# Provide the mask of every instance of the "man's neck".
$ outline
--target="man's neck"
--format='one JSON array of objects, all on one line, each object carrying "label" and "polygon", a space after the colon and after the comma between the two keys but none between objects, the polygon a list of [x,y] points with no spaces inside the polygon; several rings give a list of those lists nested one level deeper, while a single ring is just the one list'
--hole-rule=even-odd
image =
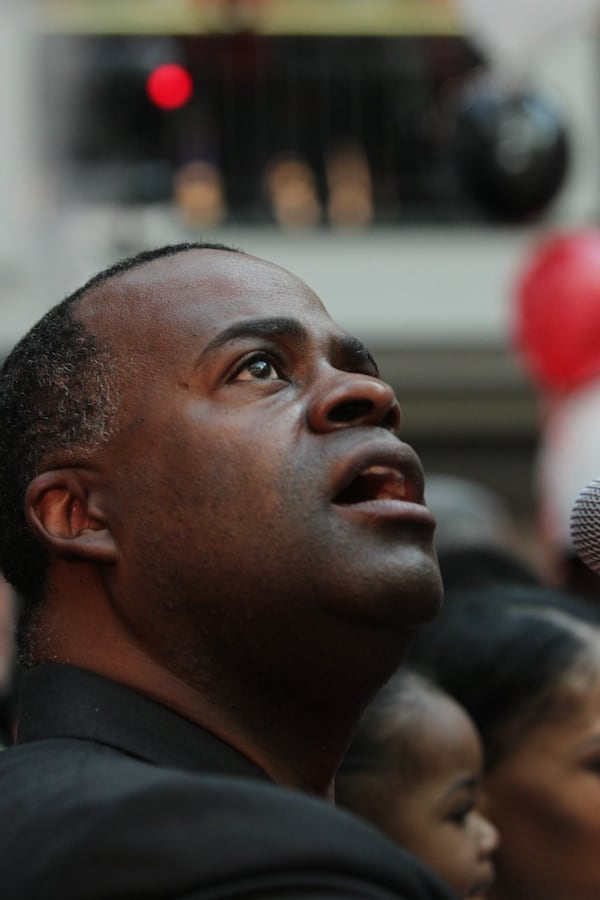
[{"label": "man's neck", "polygon": [[146,666],[120,668],[113,664],[109,669],[96,665],[96,672],[128,686],[169,708],[223,740],[256,764],[276,784],[332,799],[334,776],[361,711],[354,706],[344,709],[342,704],[332,705],[311,703],[307,710],[305,702],[299,703],[291,696],[281,702],[237,688],[233,695],[221,683],[219,693],[191,686],[168,670]]},{"label": "man's neck", "polygon": [[[315,651],[309,660],[305,643],[299,642],[295,656],[288,644],[287,652],[259,666],[255,657],[246,658],[240,653],[232,666],[231,652],[211,657],[209,648],[200,648],[192,655],[197,662],[182,663],[179,653],[160,659],[151,654],[111,617],[100,614],[109,607],[100,604],[94,616],[84,617],[80,605],[65,610],[65,603],[46,605],[40,633],[51,638],[38,641],[37,662],[62,662],[81,667],[133,688],[210,732],[239,751],[264,771],[275,783],[331,798],[334,775],[363,709],[377,689],[396,669],[409,643],[410,634],[398,635],[388,630],[371,633],[363,627],[350,630],[335,652]],[[82,619],[73,627],[73,617]]]}]

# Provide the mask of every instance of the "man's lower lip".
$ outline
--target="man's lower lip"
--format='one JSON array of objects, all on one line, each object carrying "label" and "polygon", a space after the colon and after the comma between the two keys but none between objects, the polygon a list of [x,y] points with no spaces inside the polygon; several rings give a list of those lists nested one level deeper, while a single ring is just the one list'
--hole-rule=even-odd
[{"label": "man's lower lip", "polygon": [[419,504],[400,500],[386,499],[365,501],[349,504],[334,504],[337,510],[347,517],[355,519],[384,519],[395,520],[425,525],[433,529],[436,523],[434,516],[426,506]]}]

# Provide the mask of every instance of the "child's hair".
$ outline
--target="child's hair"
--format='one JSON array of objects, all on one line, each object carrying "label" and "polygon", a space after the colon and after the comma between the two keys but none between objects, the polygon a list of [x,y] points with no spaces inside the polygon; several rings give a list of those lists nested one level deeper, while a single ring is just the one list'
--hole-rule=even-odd
[{"label": "child's hair", "polygon": [[411,722],[425,710],[428,695],[445,695],[444,691],[428,678],[409,667],[403,667],[378,692],[363,715],[336,776],[336,799],[339,805],[349,808],[373,821],[380,821],[382,807],[381,798],[373,781],[381,779],[382,787],[386,778],[391,775],[398,779],[398,784],[407,789],[415,784],[426,775],[418,752],[410,740]]},{"label": "child's hair", "polygon": [[568,679],[578,677],[590,680],[597,676],[596,643],[600,635],[600,611],[588,603],[543,587],[503,585],[447,593],[443,611],[437,620],[419,633],[410,654],[411,664],[434,680],[467,710],[481,734],[488,771],[512,749],[528,728],[543,720],[560,714],[569,702]]}]

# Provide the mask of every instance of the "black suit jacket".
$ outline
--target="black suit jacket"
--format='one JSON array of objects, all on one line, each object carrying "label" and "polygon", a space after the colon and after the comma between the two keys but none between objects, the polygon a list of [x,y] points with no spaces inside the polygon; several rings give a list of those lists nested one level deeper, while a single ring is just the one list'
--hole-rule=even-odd
[{"label": "black suit jacket", "polygon": [[194,724],[132,690],[76,667],[51,665],[32,670],[24,679],[17,746],[0,752],[0,883],[6,900],[224,900],[244,898],[255,900],[337,900],[357,898],[420,900],[452,900],[442,885],[419,863],[361,821],[318,800],[273,785],[251,761]]}]

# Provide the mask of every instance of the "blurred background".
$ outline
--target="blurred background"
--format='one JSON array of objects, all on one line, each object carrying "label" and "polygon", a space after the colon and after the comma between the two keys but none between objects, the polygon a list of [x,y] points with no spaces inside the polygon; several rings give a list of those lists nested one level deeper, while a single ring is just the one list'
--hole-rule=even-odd
[{"label": "blurred background", "polygon": [[[538,454],[548,412],[573,384],[552,384],[532,366],[519,318],[522,303],[531,298],[523,278],[548,237],[590,231],[593,245],[600,211],[600,128],[598,10],[593,0],[317,0],[3,0],[0,36],[0,116],[2,123],[0,249],[0,357],[51,306],[103,266],[146,247],[185,240],[215,238],[289,267],[320,294],[336,321],[366,341],[399,395],[404,415],[404,438],[417,448],[429,473],[474,481],[498,497],[510,522],[510,541],[534,566],[544,568],[546,548],[539,524]],[[542,330],[549,342],[572,345],[559,312],[542,311]]]}]

